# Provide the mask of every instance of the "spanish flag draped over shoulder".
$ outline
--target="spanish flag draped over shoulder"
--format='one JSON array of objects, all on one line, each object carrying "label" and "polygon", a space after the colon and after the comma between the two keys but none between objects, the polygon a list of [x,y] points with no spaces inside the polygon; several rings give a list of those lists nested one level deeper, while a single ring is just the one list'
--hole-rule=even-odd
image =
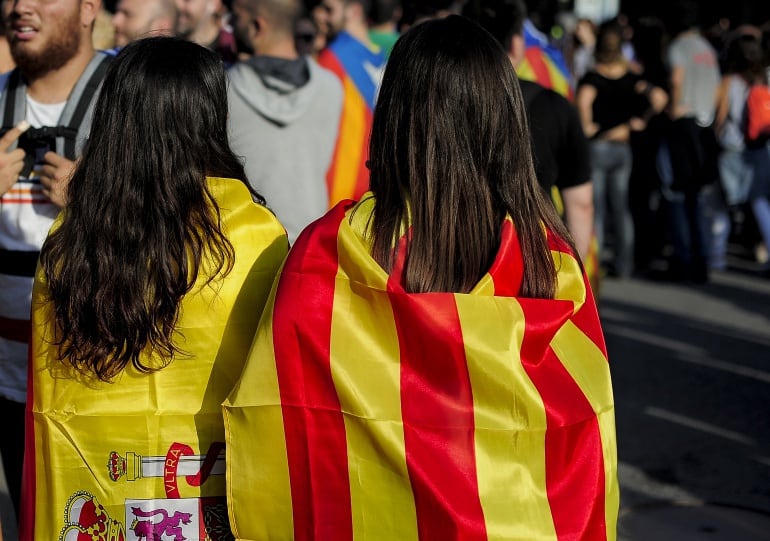
[{"label": "spanish flag draped over shoulder", "polygon": [[[95,377],[75,372],[59,359],[57,346],[53,345],[53,316],[44,274],[38,269],[32,298],[32,334],[27,409],[27,430],[22,505],[21,540],[108,541],[163,539],[230,539],[225,500],[224,439],[221,404],[239,376],[270,288],[289,246],[282,226],[268,210],[254,202],[244,184],[234,179],[209,178],[209,188],[220,208],[222,227],[235,251],[234,269],[224,278],[203,286],[204,275],[182,301],[176,344],[190,356],[178,358],[157,372],[141,373],[129,365],[113,383],[100,383]],[[149,358],[144,362],[157,366],[160,361]]]},{"label": "spanish flag draped over shoulder", "polygon": [[550,242],[558,270],[558,294],[552,301],[518,296],[524,267],[513,223],[507,219],[495,263],[469,294],[434,293],[408,294],[400,286],[397,269],[389,277],[372,258],[364,232],[375,202],[367,195],[356,207],[344,201],[307,229],[295,244],[273,289],[241,379],[224,404],[226,425],[228,502],[234,536],[246,540],[483,540],[615,540],[618,495],[613,397],[604,341],[592,295],[578,264],[564,244],[551,237]]}]

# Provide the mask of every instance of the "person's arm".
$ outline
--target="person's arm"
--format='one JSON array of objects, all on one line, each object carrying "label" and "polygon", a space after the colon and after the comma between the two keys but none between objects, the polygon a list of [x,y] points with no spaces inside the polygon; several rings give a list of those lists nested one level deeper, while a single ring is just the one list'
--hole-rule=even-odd
[{"label": "person's arm", "polygon": [[684,68],[681,66],[674,66],[670,75],[671,97],[668,110],[669,116],[673,119],[681,118],[687,111],[680,104],[681,95],[685,72]]},{"label": "person's arm", "polygon": [[722,79],[717,91],[714,129],[716,134],[720,135],[723,130],[729,114],[729,105],[728,90],[729,88],[731,75],[725,75]]},{"label": "person's arm", "polygon": [[599,126],[593,121],[593,104],[596,98],[597,88],[590,84],[583,84],[578,87],[575,102],[583,131],[586,137],[592,137],[599,131]]},{"label": "person's arm", "polygon": [[581,259],[585,260],[589,252],[593,234],[594,211],[593,202],[593,192],[592,181],[583,184],[563,189],[561,194],[565,209],[566,225],[572,236]]}]

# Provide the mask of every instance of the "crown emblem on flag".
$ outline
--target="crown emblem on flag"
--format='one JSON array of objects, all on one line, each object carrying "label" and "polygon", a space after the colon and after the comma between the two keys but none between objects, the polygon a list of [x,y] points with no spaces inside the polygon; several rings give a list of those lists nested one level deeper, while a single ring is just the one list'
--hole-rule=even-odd
[{"label": "crown emblem on flag", "polygon": [[120,477],[126,473],[126,459],[120,456],[116,451],[112,451],[109,456],[108,464],[107,465],[109,473],[110,479],[113,481],[117,481]]},{"label": "crown emblem on flag", "polygon": [[125,541],[125,535],[122,523],[111,518],[105,509],[92,494],[85,491],[78,491],[70,497],[65,507],[64,516],[64,525],[59,535],[59,541]]}]

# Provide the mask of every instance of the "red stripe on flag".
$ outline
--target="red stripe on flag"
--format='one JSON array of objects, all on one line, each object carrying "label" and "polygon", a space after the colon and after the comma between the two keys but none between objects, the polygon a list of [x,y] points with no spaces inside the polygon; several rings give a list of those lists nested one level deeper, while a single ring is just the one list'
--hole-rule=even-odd
[{"label": "red stripe on flag", "polygon": [[537,47],[531,47],[526,50],[525,55],[528,62],[536,78],[537,83],[549,89],[553,89],[553,82],[548,67],[545,63],[543,51]]},{"label": "red stripe on flag", "polygon": [[440,293],[413,295],[405,294],[395,280],[390,280],[388,288],[399,340],[401,369],[401,398],[406,460],[415,503],[419,538],[449,540],[486,540],[486,527],[478,490],[475,452],[473,399],[459,318],[453,295]]},{"label": "red stripe on flag", "polygon": [[514,225],[510,219],[506,219],[503,224],[501,235],[501,241],[497,256],[490,269],[489,273],[493,280],[495,288],[495,296],[510,297],[516,297],[520,291],[524,270],[524,264],[518,237]]},{"label": "red stripe on flag", "polygon": [[[583,279],[585,284],[586,294],[586,300],[572,318],[572,322],[602,351],[605,359],[608,357],[605,342],[598,315],[595,300],[589,282],[587,275],[583,271]],[[547,238],[550,249],[556,251],[569,254],[574,257],[573,251],[565,241],[561,238],[549,231]]]},{"label": "red stripe on flag", "polygon": [[[572,301],[546,301],[531,299],[519,299],[525,315],[526,324],[521,355],[522,364],[540,394],[544,404],[548,428],[545,437],[546,489],[558,539],[606,540],[605,509],[605,482],[601,436],[597,418],[589,402],[578,385],[570,375],[550,346],[553,336],[571,315],[573,307]],[[553,303],[562,304],[562,315],[554,314]],[[545,301],[550,306],[547,312],[542,308]]]},{"label": "red stripe on flag", "polygon": [[[337,233],[347,207],[352,203],[348,201],[338,205],[323,218],[309,227],[298,239],[286,263],[277,287],[273,320],[273,333],[276,363],[284,423],[292,498],[295,540],[327,539],[343,540],[352,539],[352,518],[346,437],[344,421],[332,377],[330,362],[330,340],[337,262]],[[308,245],[313,245],[312,254],[308,253]]]}]

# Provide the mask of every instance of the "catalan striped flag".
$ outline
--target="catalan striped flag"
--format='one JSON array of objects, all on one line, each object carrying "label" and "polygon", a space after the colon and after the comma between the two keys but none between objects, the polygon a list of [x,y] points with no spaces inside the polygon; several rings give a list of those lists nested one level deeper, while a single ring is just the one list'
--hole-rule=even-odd
[{"label": "catalan striped flag", "polygon": [[574,90],[571,83],[571,75],[563,56],[561,52],[550,44],[547,37],[538,30],[528,19],[524,24],[525,49],[525,57],[520,63],[516,70],[517,76],[522,79],[536,82],[542,86],[555,91],[572,100],[574,96]]},{"label": "catalan striped flag", "polygon": [[563,241],[549,237],[559,274],[556,299],[525,298],[518,295],[524,266],[513,222],[505,222],[499,253],[489,271],[469,294],[436,293],[409,294],[401,287],[399,263],[389,277],[371,257],[365,230],[375,201],[367,194],[357,206],[344,201],[307,229],[296,242],[273,289],[240,380],[224,404],[226,430],[228,503],[234,536],[239,539],[304,540],[614,540],[618,501],[613,395],[604,341],[592,295],[578,264]]},{"label": "catalan striped flag", "polygon": [[385,62],[384,54],[372,50],[346,32],[341,32],[335,39],[319,56],[318,63],[338,76],[343,86],[343,107],[339,127],[339,133],[332,164],[327,173],[327,183],[329,195],[330,208],[343,199],[359,199],[369,187],[369,172],[366,166],[374,105]]}]

